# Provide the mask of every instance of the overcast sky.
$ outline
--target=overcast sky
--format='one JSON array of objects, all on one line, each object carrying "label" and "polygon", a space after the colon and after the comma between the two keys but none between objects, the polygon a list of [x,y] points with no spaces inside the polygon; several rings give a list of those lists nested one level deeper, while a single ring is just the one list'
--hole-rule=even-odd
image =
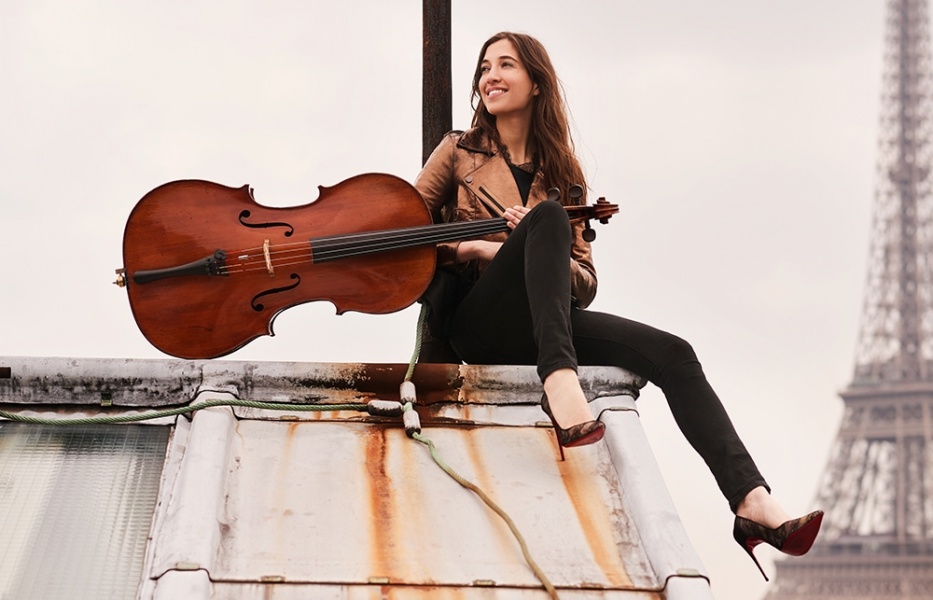
[{"label": "overcast sky", "polygon": [[[496,31],[511,29],[536,35],[548,48],[566,89],[578,148],[594,194],[621,205],[621,213],[600,230],[593,248],[601,286],[593,309],[629,316],[677,333],[694,344],[707,373],[777,496],[793,514],[809,511],[843,407],[836,393],[850,382],[864,284],[874,175],[883,42],[884,3],[879,0],[707,0],[703,2],[641,0],[453,2],[454,128],[469,126],[469,83],[480,45]],[[164,2],[9,0],[0,3],[0,194],[0,242],[5,260],[0,310],[0,356],[36,356],[165,358],[138,333],[124,291],[109,283],[120,265],[123,225],[137,200],[155,186],[174,179],[200,178],[232,186],[253,185],[258,202],[276,206],[303,204],[317,197],[317,188],[366,171],[389,172],[413,181],[421,164],[421,1]],[[753,564],[731,538],[731,515],[707,470],[677,431],[661,394],[649,388],[638,402],[645,428],[695,547],[713,576],[713,589],[720,600],[750,600],[767,589]],[[275,320],[276,335],[255,341],[230,359],[332,362],[408,362],[414,338],[415,307],[390,316],[336,315],[328,302],[292,308]],[[769,571],[776,552],[758,549]]]}]

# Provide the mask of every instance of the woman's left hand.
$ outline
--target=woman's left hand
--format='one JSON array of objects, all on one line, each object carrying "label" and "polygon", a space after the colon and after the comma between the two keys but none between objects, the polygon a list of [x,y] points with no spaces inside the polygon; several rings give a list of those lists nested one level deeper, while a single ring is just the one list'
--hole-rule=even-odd
[{"label": "woman's left hand", "polygon": [[513,207],[506,209],[503,217],[507,220],[509,229],[514,229],[525,215],[527,215],[530,210],[529,208],[522,206],[513,206]]}]

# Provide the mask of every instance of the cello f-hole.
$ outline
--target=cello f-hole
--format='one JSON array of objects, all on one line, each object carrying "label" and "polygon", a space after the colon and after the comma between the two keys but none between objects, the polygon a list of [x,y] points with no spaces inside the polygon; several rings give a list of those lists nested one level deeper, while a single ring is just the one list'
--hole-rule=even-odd
[{"label": "cello f-hole", "polygon": [[243,225],[250,228],[258,228],[286,227],[289,230],[284,233],[285,237],[291,237],[294,232],[294,228],[289,223],[281,222],[247,223],[245,219],[249,218],[252,213],[248,210],[242,210],[239,215],[239,222]]},{"label": "cello f-hole", "polygon": [[301,281],[300,276],[296,273],[292,273],[289,278],[296,282],[289,286],[274,288],[261,292],[253,297],[251,301],[251,305],[254,311],[261,312],[265,309],[264,305],[257,301],[262,297],[287,291],[293,289],[299,285]]}]

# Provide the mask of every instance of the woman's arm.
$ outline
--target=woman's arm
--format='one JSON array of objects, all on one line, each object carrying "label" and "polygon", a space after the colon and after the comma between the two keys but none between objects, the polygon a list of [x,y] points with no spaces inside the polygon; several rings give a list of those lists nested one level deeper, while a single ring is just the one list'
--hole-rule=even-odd
[{"label": "woman's arm", "polygon": [[456,263],[463,263],[468,262],[471,260],[479,260],[487,262],[491,261],[495,256],[503,243],[483,240],[468,240],[459,243],[456,252]]},{"label": "woman's arm", "polygon": [[[456,183],[454,179],[454,155],[458,133],[449,133],[443,137],[441,141],[429,157],[422,170],[415,179],[414,186],[421,195],[430,212],[435,223],[444,221],[441,210],[456,191]],[[458,262],[458,248],[461,242],[448,242],[437,244],[438,260],[438,266],[450,266]]]}]

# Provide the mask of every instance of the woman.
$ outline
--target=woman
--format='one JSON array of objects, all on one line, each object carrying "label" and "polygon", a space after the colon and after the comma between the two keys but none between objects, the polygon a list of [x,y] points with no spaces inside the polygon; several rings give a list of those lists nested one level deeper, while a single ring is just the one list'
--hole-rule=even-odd
[{"label": "woman", "polygon": [[586,189],[583,171],[575,156],[558,79],[544,47],[529,35],[504,32],[491,37],[482,47],[471,87],[476,106],[471,130],[447,134],[429,159],[414,184],[438,219],[462,221],[501,215],[508,221],[511,233],[442,245],[438,249],[440,266],[457,272],[470,283],[452,301],[426,300],[433,312],[432,333],[446,334],[456,358],[469,363],[502,364],[535,364],[544,386],[542,408],[552,421],[563,459],[563,448],[595,443],[603,437],[604,425],[593,418],[576,373],[578,365],[615,365],[640,375],[662,388],[681,431],[708,465],[735,515],[734,538],[762,569],[752,551],[762,541],[792,555],[807,553],[817,534],[823,514],[819,511],[793,520],[770,495],[770,490],[734,429],[720,401],[708,383],[691,346],[682,339],[643,324],[612,315],[584,310],[594,297],[597,283],[589,245],[581,236],[583,225],[571,226],[562,205],[546,199],[550,187],[563,191],[561,202],[571,203],[566,190],[574,183]]}]

